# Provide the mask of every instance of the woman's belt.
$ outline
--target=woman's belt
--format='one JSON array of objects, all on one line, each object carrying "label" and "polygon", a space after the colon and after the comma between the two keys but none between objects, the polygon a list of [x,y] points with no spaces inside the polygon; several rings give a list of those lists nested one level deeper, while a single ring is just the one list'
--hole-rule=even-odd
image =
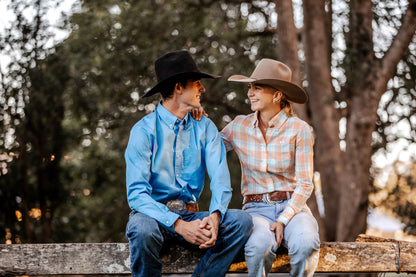
[{"label": "woman's belt", "polygon": [[251,202],[265,202],[271,204],[275,204],[291,198],[293,191],[274,191],[274,192],[262,194],[251,194],[244,196],[244,200],[243,204]]}]

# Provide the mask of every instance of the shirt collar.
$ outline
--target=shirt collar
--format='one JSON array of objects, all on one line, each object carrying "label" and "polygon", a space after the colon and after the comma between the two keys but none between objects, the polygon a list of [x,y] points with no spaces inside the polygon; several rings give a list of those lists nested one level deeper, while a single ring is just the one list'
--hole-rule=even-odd
[{"label": "shirt collar", "polygon": [[[284,109],[283,109],[278,113],[270,120],[268,124],[270,128],[274,128],[278,129],[285,123],[288,118]],[[259,128],[258,112],[257,110],[254,114],[251,124],[251,127],[254,128]]]},{"label": "shirt collar", "polygon": [[160,119],[168,126],[173,129],[174,129],[175,125],[178,124],[182,124],[185,126],[187,126],[190,117],[190,113],[188,112],[182,120],[178,118],[174,115],[162,105],[161,101],[157,106],[156,111]]},{"label": "shirt collar", "polygon": [[287,121],[288,117],[285,111],[285,109],[282,109],[279,113],[274,116],[269,122],[269,126],[273,128],[280,129],[283,124]]}]

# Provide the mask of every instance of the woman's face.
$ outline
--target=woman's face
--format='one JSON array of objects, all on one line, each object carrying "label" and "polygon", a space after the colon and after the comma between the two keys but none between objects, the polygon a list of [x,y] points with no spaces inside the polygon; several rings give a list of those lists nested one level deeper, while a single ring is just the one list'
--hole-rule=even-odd
[{"label": "woman's face", "polygon": [[273,100],[276,96],[276,89],[273,88],[268,86],[259,85],[254,83],[250,83],[248,86],[248,92],[247,94],[251,104],[251,110],[254,111],[258,111],[260,112],[268,110],[275,110],[276,106],[273,102]]}]

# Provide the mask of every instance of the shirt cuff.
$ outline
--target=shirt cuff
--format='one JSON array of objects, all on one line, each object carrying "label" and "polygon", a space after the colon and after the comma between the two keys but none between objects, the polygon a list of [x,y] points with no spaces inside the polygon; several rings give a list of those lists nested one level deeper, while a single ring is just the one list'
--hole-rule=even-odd
[{"label": "shirt cuff", "polygon": [[286,227],[288,223],[291,220],[294,215],[294,211],[291,207],[287,207],[280,215],[277,220],[284,224]]},{"label": "shirt cuff", "polygon": [[180,218],[181,217],[177,214],[172,212],[170,212],[166,215],[167,216],[160,221],[159,221],[164,227],[168,229],[172,232],[175,233],[174,226],[174,224],[178,218]]},{"label": "shirt cuff", "polygon": [[227,210],[228,209],[223,208],[219,208],[217,209],[216,209],[212,211],[210,211],[210,215],[211,214],[215,212],[219,212],[220,217],[220,221],[219,223],[221,224],[225,216],[225,214]]}]

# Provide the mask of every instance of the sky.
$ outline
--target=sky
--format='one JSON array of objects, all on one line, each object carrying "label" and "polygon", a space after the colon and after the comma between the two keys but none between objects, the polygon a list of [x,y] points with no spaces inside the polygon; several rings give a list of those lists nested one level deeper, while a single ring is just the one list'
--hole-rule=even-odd
[{"label": "sky", "polygon": [[[63,0],[57,8],[49,11],[47,16],[50,21],[52,26],[56,24],[60,17],[62,12],[66,13],[70,12],[73,5],[79,1],[75,0]],[[2,33],[5,27],[10,26],[15,18],[13,13],[7,9],[10,2],[10,0],[0,0],[0,33]],[[54,27],[55,38],[50,42],[51,46],[55,43],[61,41],[67,37],[69,33],[58,29]],[[5,69],[9,59],[5,56],[0,53],[0,64],[2,71]],[[31,16],[30,11],[26,13],[26,16]]]}]

